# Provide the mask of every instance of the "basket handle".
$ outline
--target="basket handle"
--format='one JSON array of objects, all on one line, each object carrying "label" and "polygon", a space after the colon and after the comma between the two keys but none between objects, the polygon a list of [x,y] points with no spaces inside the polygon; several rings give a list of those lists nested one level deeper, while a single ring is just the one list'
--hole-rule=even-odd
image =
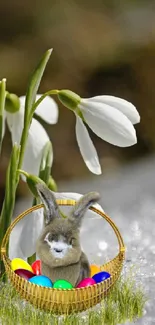
[{"label": "basket handle", "polygon": [[[38,205],[34,206],[26,210],[17,217],[15,219],[8,228],[3,239],[1,247],[1,253],[2,257],[4,254],[6,257],[6,248],[9,238],[11,232],[18,222],[25,217],[25,216],[34,211],[44,207],[43,203]],[[98,214],[102,217],[110,224],[114,231],[116,235],[119,245],[119,250],[123,255],[125,251],[125,249],[123,239],[117,227],[110,217],[103,212],[94,207],[91,207],[90,210],[91,210]],[[72,206],[76,204],[76,202],[75,200],[63,199],[57,199],[56,201],[58,205],[65,205]]]}]

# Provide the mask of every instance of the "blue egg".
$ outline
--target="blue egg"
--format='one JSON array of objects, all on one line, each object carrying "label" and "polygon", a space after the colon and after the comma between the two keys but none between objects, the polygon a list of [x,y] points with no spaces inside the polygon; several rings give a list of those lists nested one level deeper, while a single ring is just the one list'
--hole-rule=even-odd
[{"label": "blue egg", "polygon": [[109,278],[110,276],[111,275],[107,272],[101,271],[103,272],[100,272],[96,274],[92,277],[95,281],[96,283],[100,283],[100,282],[105,280]]},{"label": "blue egg", "polygon": [[47,277],[43,275],[37,275],[39,276],[34,276],[34,277],[29,279],[29,282],[42,286],[49,287],[51,287],[52,289],[53,285],[53,284],[51,280]]}]

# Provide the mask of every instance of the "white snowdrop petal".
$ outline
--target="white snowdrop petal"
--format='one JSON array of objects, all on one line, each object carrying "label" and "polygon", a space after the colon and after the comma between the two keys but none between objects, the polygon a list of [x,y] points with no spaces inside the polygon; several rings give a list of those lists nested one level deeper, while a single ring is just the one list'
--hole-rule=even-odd
[{"label": "white snowdrop petal", "polygon": [[19,97],[20,101],[20,109],[21,107],[24,112],[25,102],[26,96],[21,96]]},{"label": "white snowdrop petal", "polygon": [[28,257],[34,254],[36,250],[36,241],[41,233],[43,226],[43,209],[38,209],[40,210],[34,211],[30,214],[22,219],[18,224],[12,231],[10,236],[9,255],[10,259],[12,259],[18,257],[26,260],[27,258]]},{"label": "white snowdrop petal", "polygon": [[140,122],[140,116],[136,108],[132,103],[128,101],[118,97],[105,95],[101,95],[101,96],[92,97],[92,98],[85,99],[83,100],[89,102],[105,104],[110,106],[109,109],[112,107],[119,110],[121,112],[133,123],[131,124],[135,124]]},{"label": "white snowdrop petal", "polygon": [[24,256],[28,257],[35,253],[36,251],[36,242],[38,238],[41,233],[43,226],[44,215],[43,214],[43,209],[39,209],[39,210],[34,211],[29,215],[23,219],[23,221],[21,235],[20,247],[24,255]]},{"label": "white snowdrop petal", "polygon": [[[22,168],[26,171],[31,174],[38,175],[39,171],[40,164],[42,156],[43,149],[46,143],[50,140],[47,133],[43,127],[36,119],[32,119],[32,122],[29,131],[23,163]],[[9,129],[11,133],[12,142],[14,145],[15,141],[18,145],[20,142],[21,136],[23,128],[24,120],[24,106],[21,105],[21,110],[13,114],[7,112],[6,117],[7,115],[7,122]],[[22,174],[22,179],[25,180],[25,178]]]},{"label": "white snowdrop petal", "polygon": [[126,147],[134,145],[137,141],[135,129],[130,121],[126,116],[116,109],[105,104],[90,102],[81,102],[79,106],[82,112],[86,122],[95,134],[104,140],[114,145],[122,147]]},{"label": "white snowdrop petal", "polygon": [[82,194],[71,192],[54,192],[54,197],[55,195],[56,199],[72,199],[77,201],[82,195]]},{"label": "white snowdrop petal", "polygon": [[11,133],[12,142],[13,144],[15,143],[20,144],[20,141],[22,133],[24,122],[24,110],[23,106],[22,106],[19,111],[13,114],[12,113],[6,112],[6,116],[8,127]]},{"label": "white snowdrop petal", "polygon": [[[56,124],[58,120],[58,107],[56,103],[52,97],[47,96],[41,103],[37,108],[35,111],[35,115],[36,114],[42,118],[46,123],[51,124]],[[41,96],[41,95],[37,95],[36,98],[36,102]]]},{"label": "white snowdrop petal", "polygon": [[9,256],[10,260],[14,259],[15,258],[20,258],[26,260],[26,258],[23,253],[20,247],[20,243],[19,238],[21,238],[17,236],[19,236],[19,225],[16,225],[16,226],[12,231],[10,235],[9,248]]},{"label": "white snowdrop petal", "polygon": [[[51,124],[56,124],[58,119],[58,107],[54,99],[49,96],[48,96],[44,98],[44,99],[40,104],[35,111],[35,114],[41,117],[46,123]],[[20,103],[22,108],[24,108],[25,104],[25,96],[21,96],[20,99]],[[36,98],[36,102],[42,95],[41,94],[37,94]]]},{"label": "white snowdrop petal", "polygon": [[[43,127],[37,120],[33,119],[30,127],[29,132],[26,148],[24,158],[22,169],[31,174],[36,175],[38,176],[39,172],[40,162],[41,162],[42,154],[44,147],[49,140],[50,140],[47,133]],[[22,176],[22,177],[25,181],[25,177]]]},{"label": "white snowdrop petal", "polygon": [[95,148],[87,130],[84,124],[81,119],[77,115],[76,117],[76,137],[81,154],[85,162],[85,163],[90,171],[95,174],[101,174],[101,169],[98,157],[97,152]]}]

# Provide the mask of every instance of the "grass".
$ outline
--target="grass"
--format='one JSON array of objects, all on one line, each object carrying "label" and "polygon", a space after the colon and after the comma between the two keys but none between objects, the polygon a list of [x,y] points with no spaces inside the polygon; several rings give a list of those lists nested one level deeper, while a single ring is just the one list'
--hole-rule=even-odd
[{"label": "grass", "polygon": [[143,289],[139,284],[137,287],[135,280],[135,274],[134,277],[131,271],[127,276],[122,276],[117,282],[106,299],[103,300],[100,306],[84,313],[58,317],[49,312],[45,312],[34,308],[33,306],[21,299],[13,287],[8,283],[4,284],[0,278],[0,324],[3,325],[14,325],[12,324],[21,325],[69,325],[115,325],[129,321],[133,322],[138,318],[142,317],[146,300],[147,300]]}]

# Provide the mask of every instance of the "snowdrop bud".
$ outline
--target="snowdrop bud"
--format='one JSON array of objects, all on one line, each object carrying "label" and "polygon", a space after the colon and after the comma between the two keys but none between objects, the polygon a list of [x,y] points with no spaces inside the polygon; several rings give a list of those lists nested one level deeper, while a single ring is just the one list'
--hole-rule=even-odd
[{"label": "snowdrop bud", "polygon": [[48,188],[52,191],[57,192],[57,186],[55,181],[52,177],[51,175],[48,182]]},{"label": "snowdrop bud", "polygon": [[44,185],[45,186],[46,186],[45,182],[41,179],[38,177],[28,173],[22,170],[18,170],[18,172],[19,172],[25,176],[26,177],[26,181],[30,190],[35,197],[38,197],[38,193],[36,189],[36,184],[39,184],[40,183]]},{"label": "snowdrop bud", "polygon": [[58,97],[62,104],[66,107],[74,111],[77,107],[81,100],[80,96],[73,92],[69,90],[60,90],[58,93]]},{"label": "snowdrop bud", "polygon": [[17,95],[13,94],[11,94],[8,92],[7,91],[6,95],[5,110],[10,113],[17,113],[15,112],[19,111],[20,107],[20,101]]}]

